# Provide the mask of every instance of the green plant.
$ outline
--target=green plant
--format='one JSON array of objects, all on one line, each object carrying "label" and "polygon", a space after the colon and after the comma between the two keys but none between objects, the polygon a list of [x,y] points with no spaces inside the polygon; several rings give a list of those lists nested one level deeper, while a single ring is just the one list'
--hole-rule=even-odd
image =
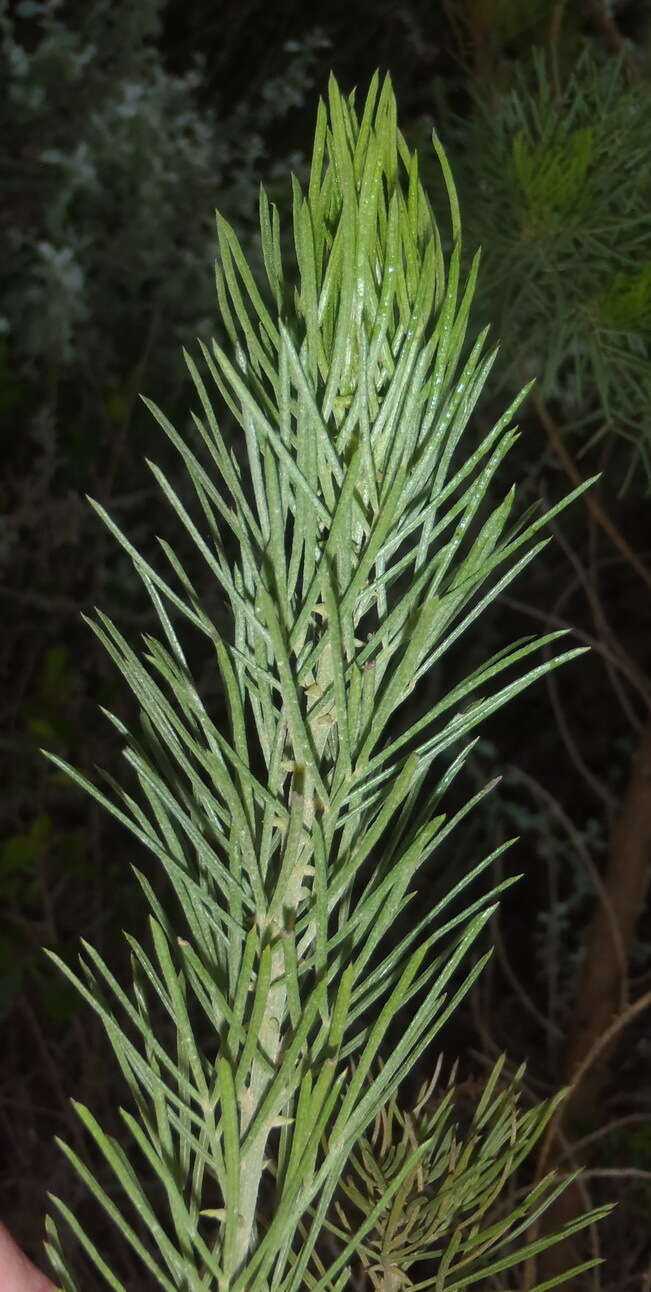
[{"label": "green plant", "polygon": [[508,88],[493,94],[470,87],[474,108],[466,120],[448,118],[445,137],[458,175],[461,201],[468,209],[467,234],[485,250],[477,300],[478,317],[496,326],[504,346],[495,373],[495,387],[519,389],[525,372],[538,377],[540,396],[557,402],[562,412],[563,433],[583,453],[606,437],[619,452],[611,467],[623,490],[638,473],[651,480],[651,329],[649,264],[651,260],[651,184],[647,132],[651,96],[648,78],[589,44],[561,75],[556,51],[537,50],[514,66]]},{"label": "green plant", "polygon": [[[111,614],[128,612],[141,590],[133,566],[95,521],[80,494],[81,487],[114,508],[147,557],[155,547],[153,515],[130,485],[152,421],[136,394],[149,380],[172,417],[187,404],[187,378],[180,347],[199,332],[209,339],[216,327],[213,304],[213,209],[217,205],[236,222],[257,274],[264,269],[252,253],[259,180],[282,188],[286,207],[292,201],[286,172],[306,166],[304,157],[273,143],[273,131],[305,99],[324,40],[316,31],[282,49],[277,76],[263,70],[255,94],[244,82],[237,100],[216,93],[206,49],[173,74],[162,29],[166,0],[98,0],[65,6],[56,0],[0,0],[0,60],[4,90],[0,107],[0,169],[3,174],[3,254],[0,264],[0,434],[7,447],[0,488],[0,607],[10,615],[2,666],[12,681],[3,715],[0,749],[6,760],[0,839],[20,835],[43,809],[69,820],[81,795],[57,783],[46,766],[34,783],[34,740],[70,757],[80,724],[90,733],[83,708],[101,685],[101,650],[78,650],[78,609],[90,594]],[[56,868],[60,918],[56,938],[66,940],[66,922],[92,921],[94,880],[80,880],[72,859],[67,877],[74,899],[63,898],[65,852],[59,851]],[[0,914],[0,934],[33,958],[29,973],[38,973],[42,935],[24,936],[44,914],[32,903],[19,911],[20,896]],[[64,676],[53,677],[49,696],[41,694],[39,672],[55,641],[76,655],[75,688],[64,695]],[[120,865],[109,843],[110,861],[98,864],[107,824],[95,836],[81,816],[90,873]],[[103,908],[104,927],[120,938],[119,888],[108,880]],[[176,552],[192,573],[191,539]],[[108,756],[96,748],[89,761],[107,764]],[[49,899],[45,884],[36,894]]]},{"label": "green plant", "polygon": [[[232,349],[201,344],[206,370],[243,433],[247,471],[225,444],[203,375],[185,355],[203,412],[192,447],[150,400],[144,401],[181,456],[203,519],[195,521],[160,468],[150,468],[230,606],[232,641],[219,632],[169,541],[158,540],[178,582],[178,591],[135,549],[99,502],[92,503],[131,559],[157,611],[165,641],[146,635],[142,660],[106,614],[91,624],[142,707],[138,734],[105,709],[120,734],[141,798],[108,777],[116,802],[55,753],[47,756],[113,814],[163,864],[176,900],[168,910],[148,874],[133,868],[150,906],[151,953],[131,934],[133,984],[129,995],[85,940],[80,977],[49,953],[102,1019],[136,1110],[121,1113],[142,1169],[81,1104],[78,1114],[136,1215],[132,1221],[70,1146],[63,1149],[157,1287],[168,1289],[342,1289],[357,1255],[369,1270],[380,1262],[383,1289],[414,1285],[407,1270],[430,1263],[414,1286],[456,1290],[497,1275],[556,1240],[551,1236],[517,1246],[528,1226],[565,1186],[547,1175],[512,1208],[493,1216],[489,1207],[541,1134],[559,1100],[520,1117],[495,1068],[465,1135],[450,1128],[450,1093],[421,1117],[401,1119],[405,1132],[395,1154],[376,1153],[365,1133],[374,1118],[395,1115],[397,1092],[480,972],[489,952],[463,968],[510,878],[489,892],[472,892],[494,858],[480,860],[432,909],[416,913],[414,878],[486,789],[448,820],[442,801],[469,754],[473,729],[542,674],[580,651],[530,666],[530,655],[562,634],[517,641],[484,661],[411,722],[406,701],[486,607],[541,551],[546,516],[511,519],[514,489],[495,507],[486,506],[488,486],[517,436],[511,421],[525,391],[470,452],[462,437],[494,360],[482,333],[460,366],[478,264],[462,284],[459,208],[446,157],[433,137],[448,191],[455,247],[446,267],[438,227],[397,124],[392,86],[374,77],[361,118],[331,80],[328,110],[319,108],[307,195],[293,182],[297,282],[284,275],[277,210],[260,194],[261,244],[270,293],[263,300],[232,228],[219,216],[218,299]],[[183,634],[188,625],[202,633],[214,654],[228,706],[226,729],[216,725],[187,664]],[[111,1289],[125,1285],[65,1202],[51,1199]],[[371,1176],[361,1186],[341,1185],[362,1217],[352,1233],[339,1226],[341,1173],[362,1161]],[[66,1292],[78,1287],[52,1216],[47,1221],[49,1257]],[[393,1238],[409,1212],[419,1221],[408,1242],[382,1246],[388,1212]],[[226,554],[224,527],[234,536],[238,558]]]}]

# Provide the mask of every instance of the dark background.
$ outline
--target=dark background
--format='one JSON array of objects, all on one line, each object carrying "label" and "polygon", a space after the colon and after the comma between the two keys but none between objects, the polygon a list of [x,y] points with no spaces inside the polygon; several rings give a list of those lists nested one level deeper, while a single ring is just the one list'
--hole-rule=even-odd
[{"label": "dark background", "polygon": [[[555,44],[560,69],[570,70],[588,46],[605,59],[630,58],[644,84],[651,55],[651,15],[642,0],[616,5],[611,20],[598,5],[463,0],[329,4],[325,10],[299,3],[238,3],[86,4],[72,1],[59,6],[13,5],[2,10],[7,94],[2,109],[4,329],[0,335],[0,411],[3,454],[0,481],[0,749],[4,757],[0,862],[0,1013],[4,1038],[0,1071],[0,1214],[29,1253],[39,1261],[46,1190],[62,1195],[105,1244],[111,1243],[52,1139],[59,1134],[80,1151],[84,1142],[68,1099],[86,1102],[110,1130],[121,1095],[100,1025],[46,962],[43,945],[74,964],[80,935],[92,942],[120,977],[129,971],[121,929],[138,932],[145,913],[128,865],[142,863],[124,832],[40,756],[44,745],[91,775],[97,765],[120,776],[119,742],[96,706],[133,721],[135,707],[80,614],[97,604],[135,638],[155,625],[134,573],[83,497],[99,498],[138,547],[154,561],[155,536],[170,526],[143,458],[177,470],[137,392],[146,392],[182,430],[192,401],[179,347],[218,328],[212,281],[215,206],[227,213],[254,259],[258,181],[265,183],[289,220],[289,168],[305,175],[316,105],[332,69],[343,88],[364,91],[375,68],[391,71],[405,135],[424,149],[434,121],[453,157],[480,92],[488,104],[508,87],[534,47]],[[451,797],[451,807],[498,773],[503,782],[427,882],[435,894],[449,873],[518,834],[507,866],[524,877],[508,895],[491,930],[498,952],[470,998],[440,1040],[448,1060],[460,1056],[462,1077],[481,1076],[503,1049],[513,1069],[527,1059],[527,1097],[547,1097],[568,1077],[568,1040],[577,1032],[580,973],[594,928],[599,875],[605,910],[637,872],[622,919],[625,971],[618,981],[621,1018],[651,987],[651,923],[638,876],[651,841],[651,810],[635,777],[646,766],[651,585],[643,576],[651,545],[648,486],[643,469],[620,489],[630,444],[612,435],[596,443],[570,442],[583,476],[604,472],[595,494],[624,543],[612,543],[595,513],[579,503],[555,525],[554,541],[526,577],[489,613],[477,639],[464,645],[438,686],[516,636],[561,626],[596,648],[487,723],[467,777]],[[582,1155],[591,1204],[617,1197],[622,1205],[599,1231],[605,1264],[592,1288],[646,1288],[651,1167],[648,1015],[642,1008],[621,1026],[598,1087],[567,1131],[573,1142],[594,1136]],[[568,489],[566,471],[531,400],[519,418],[523,437],[508,468],[526,500],[552,501]],[[146,112],[111,116],[116,85],[151,87]],[[199,644],[192,660],[218,713],[223,702]],[[486,429],[506,397],[494,388],[476,413],[476,430]],[[616,828],[627,809],[633,810],[629,871]],[[466,153],[458,158],[468,210],[473,200]],[[52,153],[71,155],[82,145],[73,176]],[[95,54],[73,67],[73,54],[91,43]],[[125,1264],[125,1285],[139,1289],[138,1272]],[[564,405],[550,405],[562,436]],[[200,53],[201,80],[185,81]],[[41,87],[41,106],[26,94],[30,84]],[[651,258],[649,222],[640,256]],[[21,73],[18,45],[32,62]]]}]

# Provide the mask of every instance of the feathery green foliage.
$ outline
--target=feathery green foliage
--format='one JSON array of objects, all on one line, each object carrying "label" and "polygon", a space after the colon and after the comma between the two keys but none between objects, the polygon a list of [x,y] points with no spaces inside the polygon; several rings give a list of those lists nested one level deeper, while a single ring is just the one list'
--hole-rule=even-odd
[{"label": "feathery green foliage", "polygon": [[477,302],[479,314],[498,329],[503,348],[495,373],[495,384],[518,389],[524,369],[539,379],[541,394],[561,402],[563,426],[584,452],[606,435],[618,437],[624,464],[617,469],[622,490],[640,472],[651,481],[651,170],[647,140],[651,97],[647,79],[588,45],[569,73],[561,77],[552,55],[540,49],[517,65],[510,88],[489,101],[476,92],[472,119],[449,124],[461,196],[468,212],[467,233],[486,249]]},{"label": "feathery green foliage", "polygon": [[[232,228],[219,216],[217,293],[231,348],[202,345],[203,372],[185,355],[203,415],[195,415],[196,444],[187,443],[153,403],[145,401],[178,452],[198,500],[195,519],[159,467],[149,466],[231,610],[232,641],[221,636],[168,540],[159,539],[174,576],[171,583],[143,558],[100,505],[92,504],[133,561],[160,618],[162,639],[147,635],[142,657],[100,610],[91,625],[141,704],[141,729],[135,734],[109,711],[139,786],[139,799],[109,778],[112,799],[57,755],[48,756],[109,810],[159,860],[176,896],[175,913],[165,907],[150,876],[135,870],[151,907],[149,949],[129,934],[134,982],[127,992],[86,941],[79,975],[51,956],[101,1018],[134,1104],[121,1112],[132,1150],[106,1134],[86,1107],[76,1107],[84,1127],[114,1172],[125,1200],[118,1205],[69,1146],[62,1149],[138,1258],[152,1286],[189,1292],[345,1288],[353,1260],[384,1271],[374,1286],[458,1289],[512,1266],[554,1239],[518,1245],[519,1236],[561,1188],[547,1177],[507,1216],[486,1212],[540,1134],[554,1105],[520,1115],[495,1069],[465,1137],[451,1130],[451,1093],[409,1127],[393,1156],[365,1136],[373,1119],[398,1116],[397,1088],[425,1053],[488,958],[467,963],[504,887],[473,892],[494,858],[481,859],[431,910],[414,908],[415,877],[477,799],[447,820],[443,799],[473,745],[468,737],[482,721],[547,670],[580,653],[574,649],[541,666],[531,656],[561,634],[513,642],[431,703],[425,716],[410,720],[404,704],[464,632],[475,631],[483,608],[527,566],[544,544],[545,517],[512,518],[514,491],[490,508],[486,493],[516,434],[511,422],[524,391],[479,444],[468,441],[468,422],[494,361],[483,332],[460,365],[478,267],[462,282],[460,215],[446,156],[433,138],[449,195],[454,247],[446,266],[438,227],[397,124],[392,86],[374,77],[361,117],[331,80],[328,110],[320,103],[307,194],[294,183],[295,282],[283,270],[278,214],[261,191],[259,225],[270,294],[263,300]],[[206,710],[181,641],[188,624],[208,639],[228,705],[225,725]],[[125,1287],[65,1202],[51,1199],[111,1289]],[[212,383],[245,437],[247,472],[225,444],[213,405]],[[49,1253],[65,1292],[78,1289],[53,1218],[48,1219]],[[362,1213],[356,1228],[342,1224],[338,1188]],[[326,1230],[340,1238],[339,1254],[326,1265],[319,1238]],[[414,1285],[407,1270],[426,1259],[436,1267]],[[413,1217],[412,1238],[394,1241],[406,1213]],[[224,527],[237,539],[238,561],[225,554]],[[344,1174],[352,1166],[367,1177],[361,1188]]]}]

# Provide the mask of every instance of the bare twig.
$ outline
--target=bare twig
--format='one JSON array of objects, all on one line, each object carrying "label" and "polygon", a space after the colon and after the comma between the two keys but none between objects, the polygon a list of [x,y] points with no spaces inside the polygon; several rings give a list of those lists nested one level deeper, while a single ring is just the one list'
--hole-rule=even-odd
[{"label": "bare twig", "polygon": [[619,970],[622,994],[619,1003],[620,1008],[626,1008],[627,1002],[624,994],[627,963],[626,948],[622,938],[621,928],[615,912],[611,893],[604,883],[598,869],[572,821],[556,798],[543,786],[520,768],[511,767],[507,770],[530,789],[531,793],[541,801],[557,818],[565,830],[570,841],[591,879],[599,900],[599,910],[603,920],[602,948],[604,939],[612,949],[613,955]]},{"label": "bare twig", "polygon": [[[604,510],[592,491],[587,491],[582,496],[584,504],[595,520],[629,564],[644,582],[648,590],[651,591],[651,573],[630,546],[622,533]],[[531,397],[536,413],[549,441],[572,483],[577,486],[583,483],[583,478],[575,464],[556,423],[538,391],[534,387]],[[522,365],[522,371],[525,381],[531,381],[531,375],[526,365]]]},{"label": "bare twig", "polygon": [[[610,912],[607,921],[603,906],[596,912],[588,939],[583,970],[574,1007],[567,1058],[567,1070],[574,1087],[578,1088],[577,1074],[586,1072],[586,1058],[592,1054],[598,1041],[599,1048],[595,1055],[603,1050],[602,1038],[609,1030],[608,1025],[617,1011],[617,1000],[622,996],[626,967],[621,958],[621,947],[628,953],[646,890],[651,849],[651,719],[649,719],[640,745],[633,761],[633,769],[621,814],[614,833],[609,864],[603,882],[609,896]],[[592,1068],[589,1086],[583,1080],[580,1095],[583,1116],[595,1113],[598,1096],[606,1074],[605,1065],[607,1054],[603,1053],[601,1062],[596,1069],[592,1058],[588,1067]],[[619,932],[617,956],[613,956],[612,919],[613,915]]]},{"label": "bare twig", "polygon": [[[651,990],[631,1005],[615,1019],[595,1041],[577,1069],[572,1084],[571,1093],[578,1090],[586,1074],[599,1058],[602,1053],[609,1048],[620,1032],[638,1016],[651,1006]],[[550,1121],[543,1141],[537,1162],[537,1179],[541,1178],[549,1160],[552,1149],[565,1109],[561,1106]]]},{"label": "bare twig", "polygon": [[[603,1052],[608,1050],[619,1033],[641,1013],[651,1005],[651,992],[648,992],[615,1019],[607,1029],[598,1037],[575,1074],[570,1096],[580,1090],[587,1074]],[[529,1238],[533,1241],[544,1227],[544,1232],[553,1233],[578,1216],[585,1208],[584,1179],[583,1175],[573,1182],[529,1232]],[[570,1237],[541,1253],[538,1265],[538,1277],[545,1280],[557,1279],[577,1261],[576,1236]],[[575,1155],[568,1147],[563,1132],[564,1116],[567,1104],[561,1105],[550,1121],[540,1149],[536,1170],[536,1180],[541,1179],[556,1148],[560,1143],[563,1155]],[[527,1265],[524,1282],[525,1292],[531,1288],[534,1275],[535,1261],[531,1260]]]}]

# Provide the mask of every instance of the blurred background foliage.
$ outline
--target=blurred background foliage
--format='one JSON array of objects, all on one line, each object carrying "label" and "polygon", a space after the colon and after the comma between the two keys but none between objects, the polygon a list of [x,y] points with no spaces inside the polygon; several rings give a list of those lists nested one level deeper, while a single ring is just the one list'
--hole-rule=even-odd
[{"label": "blurred background foliage", "polygon": [[[603,472],[589,505],[573,507],[515,598],[500,597],[484,620],[476,658],[527,631],[564,626],[593,652],[528,696],[527,706],[495,718],[477,747],[462,797],[504,772],[431,882],[432,891],[506,837],[520,836],[507,865],[523,873],[491,929],[497,955],[446,1039],[447,1052],[482,1074],[506,1048],[512,1072],[527,1058],[532,1099],[551,1094],[568,1074],[568,1038],[578,1031],[581,993],[599,945],[598,911],[614,930],[600,962],[617,957],[618,1063],[607,1071],[585,1126],[568,1128],[578,1146],[589,1141],[587,1186],[594,1205],[618,1193],[624,1205],[600,1233],[606,1264],[586,1287],[651,1288],[648,1226],[651,1095],[645,1013],[625,1014],[651,987],[651,920],[644,900],[651,839],[651,805],[640,807],[622,880],[622,837],[648,730],[651,610],[649,507],[651,464],[651,13],[647,0],[402,0],[336,0],[320,11],[295,0],[138,0],[0,0],[0,148],[3,200],[0,312],[0,608],[0,744],[4,765],[0,851],[0,1016],[6,1040],[0,1084],[0,1213],[33,1255],[38,1255],[45,1186],[85,1206],[51,1138],[79,1134],[67,1101],[73,1095],[99,1110],[109,1132],[115,1095],[101,1036],[79,1001],[46,969],[43,944],[72,959],[81,933],[119,970],[125,954],[122,932],[140,919],[127,839],[37,753],[43,744],[89,772],[99,765],[118,775],[120,751],[96,707],[101,703],[129,721],[128,700],[79,613],[98,604],[136,639],[155,625],[131,566],[88,507],[84,493],[100,500],[153,565],[169,521],[143,460],[149,456],[169,471],[183,500],[185,483],[138,394],[154,397],[180,431],[192,434],[191,401],[181,349],[216,333],[214,208],[234,224],[256,273],[262,271],[256,235],[260,182],[278,205],[290,257],[291,171],[305,177],[316,107],[331,68],[345,89],[364,88],[377,65],[392,73],[405,134],[421,153],[423,179],[436,209],[446,210],[429,140],[434,126],[444,142],[459,190],[467,261],[481,244],[482,263],[470,342],[486,321],[502,344],[487,396],[474,415],[478,436],[531,375],[538,383],[523,411],[514,462],[523,504],[554,501],[573,479]],[[190,659],[217,714],[222,706],[211,663],[196,648]],[[470,666],[467,656],[450,660],[433,684],[445,687]],[[172,542],[191,575],[196,557],[177,530]],[[219,624],[224,609],[208,588],[207,603]],[[139,1292],[138,1272],[124,1270],[126,1284]]]}]

